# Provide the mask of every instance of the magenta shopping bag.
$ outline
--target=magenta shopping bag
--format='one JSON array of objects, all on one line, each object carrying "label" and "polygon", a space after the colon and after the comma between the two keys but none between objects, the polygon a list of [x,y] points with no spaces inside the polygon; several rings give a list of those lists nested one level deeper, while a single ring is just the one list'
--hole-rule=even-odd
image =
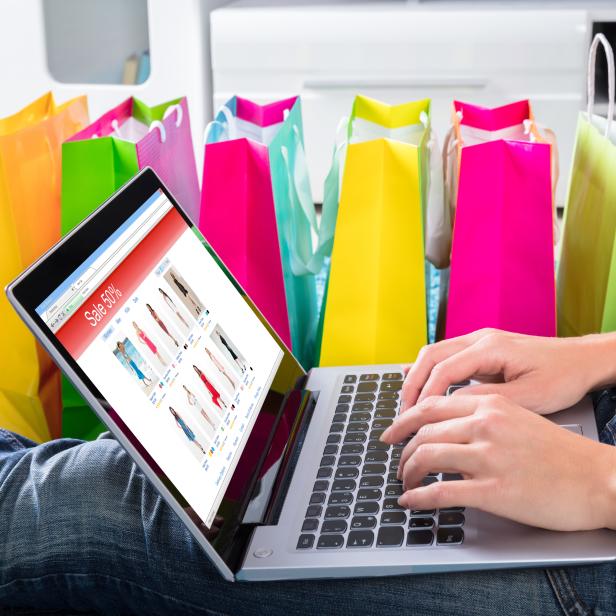
[{"label": "magenta shopping bag", "polygon": [[528,101],[520,102],[494,109],[486,109],[456,102],[454,120],[458,149],[459,163],[446,328],[447,338],[461,335],[486,326],[522,333],[549,336],[556,335],[552,162],[555,155],[548,137],[536,126]]},{"label": "magenta shopping bag", "polygon": [[227,119],[222,117],[210,124],[206,135],[200,228],[205,237],[243,288],[284,342],[291,348],[291,336],[281,257],[268,145],[284,119],[285,111],[291,107],[294,101],[282,101],[262,107],[235,96],[233,102],[235,114]]}]

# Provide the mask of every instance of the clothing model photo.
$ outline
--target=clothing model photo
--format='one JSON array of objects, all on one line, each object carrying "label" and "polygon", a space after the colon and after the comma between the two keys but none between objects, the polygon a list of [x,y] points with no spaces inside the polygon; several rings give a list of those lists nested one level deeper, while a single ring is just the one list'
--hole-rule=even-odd
[{"label": "clothing model photo", "polygon": [[185,436],[191,444],[194,444],[203,455],[206,455],[206,451],[202,445],[197,439],[195,434],[173,407],[169,406],[169,410],[174,418],[178,428],[183,432]]},{"label": "clothing model photo", "polygon": [[147,303],[146,306],[152,318],[167,336],[172,340],[176,347],[180,346],[178,341],[174,335],[170,331],[167,326],[159,316],[158,314],[151,305],[152,304]]},{"label": "clothing model photo", "polygon": [[253,371],[252,367],[248,365],[245,359],[229,337],[219,325],[217,325],[210,336],[217,347],[230,362],[239,372],[242,375],[249,371]]},{"label": "clothing model photo", "polygon": [[202,371],[195,365],[192,366],[195,372],[204,385],[211,397],[212,402],[222,410],[235,410],[235,405],[226,401]]},{"label": "clothing model photo", "polygon": [[126,369],[139,383],[143,388],[147,394],[151,390],[155,380],[155,377],[152,370],[127,337],[121,340],[116,340],[113,352],[116,357]]},{"label": "clothing model photo", "polygon": [[134,320],[132,324],[139,342],[145,346],[149,351],[160,363],[162,367],[165,367],[170,361],[164,353],[140,327]]},{"label": "clothing model photo", "polygon": [[206,314],[209,314],[209,310],[204,305],[197,295],[188,284],[172,266],[164,275],[163,278],[189,311],[198,318],[205,309]]},{"label": "clothing model photo", "polygon": [[231,391],[233,395],[238,387],[238,382],[231,376],[226,368],[212,352],[211,350],[206,347],[205,351],[211,361],[220,373],[227,383],[231,386]]},{"label": "clothing model photo", "polygon": [[186,385],[182,385],[187,398],[188,404],[196,410],[204,420],[209,429],[208,431],[214,434],[217,430],[220,423],[220,418],[211,413],[207,413],[196,396]]},{"label": "clothing model photo", "polygon": [[171,298],[163,289],[159,287],[158,290],[162,298],[167,305],[170,309],[184,326],[189,330],[191,329],[192,325],[188,323],[181,313],[176,305]]}]

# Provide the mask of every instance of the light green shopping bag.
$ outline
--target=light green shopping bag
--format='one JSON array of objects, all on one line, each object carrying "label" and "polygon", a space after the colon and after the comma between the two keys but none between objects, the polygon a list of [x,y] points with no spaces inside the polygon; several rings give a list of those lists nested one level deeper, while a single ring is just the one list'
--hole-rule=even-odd
[{"label": "light green shopping bag", "polygon": [[[606,38],[598,33],[590,48],[588,75],[588,110],[579,117],[565,216],[564,227],[559,264],[557,289],[558,333],[562,336],[575,336],[616,330],[616,127],[614,120],[615,71],[613,51]],[[604,46],[608,60],[609,102],[607,119],[593,114],[595,67],[595,57],[599,43]]]},{"label": "light green shopping bag", "polygon": [[[62,185],[61,230],[64,235],[77,225],[141,169],[148,166],[153,168],[196,224],[198,220],[200,195],[186,97],[151,107],[134,98],[129,98],[62,144]],[[63,436],[93,439],[104,427],[70,383],[64,378],[62,387],[63,409]]]}]

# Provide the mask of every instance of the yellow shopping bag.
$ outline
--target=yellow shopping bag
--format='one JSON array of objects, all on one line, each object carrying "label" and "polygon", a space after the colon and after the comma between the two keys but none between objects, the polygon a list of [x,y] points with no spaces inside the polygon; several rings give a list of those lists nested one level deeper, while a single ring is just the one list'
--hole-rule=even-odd
[{"label": "yellow shopping bag", "polygon": [[430,134],[429,118],[430,101],[426,100],[391,106],[363,97],[357,97],[349,124],[345,162],[341,168],[342,182],[332,255],[330,275],[326,292],[320,366],[403,362],[413,360],[427,339],[423,218],[429,178],[426,164],[422,161]]},{"label": "yellow shopping bag", "polygon": [[[49,92],[14,115],[0,120],[0,287],[2,288],[60,238],[61,143],[88,123],[86,97],[80,97],[58,106]],[[14,431],[39,442],[61,434],[61,417],[60,375],[52,360],[38,344],[12,308],[2,291],[0,298],[0,427]]]}]

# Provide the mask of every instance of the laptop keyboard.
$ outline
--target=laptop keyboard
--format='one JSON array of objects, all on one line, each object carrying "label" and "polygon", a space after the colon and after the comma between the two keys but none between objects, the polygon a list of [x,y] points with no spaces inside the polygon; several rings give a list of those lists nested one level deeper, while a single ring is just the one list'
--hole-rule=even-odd
[{"label": "laptop keyboard", "polygon": [[[391,424],[399,410],[399,394],[404,378],[398,371],[381,374],[349,374],[344,377],[329,432],[308,504],[297,545],[297,550],[326,549],[353,549],[445,546],[458,545],[464,541],[464,509],[460,507],[437,510],[408,510],[400,506],[397,501],[402,492],[402,483],[396,477],[400,457],[404,447],[408,441],[390,446],[379,441],[382,432]],[[461,479],[459,475],[431,473],[423,479],[424,485],[439,481]]]}]

